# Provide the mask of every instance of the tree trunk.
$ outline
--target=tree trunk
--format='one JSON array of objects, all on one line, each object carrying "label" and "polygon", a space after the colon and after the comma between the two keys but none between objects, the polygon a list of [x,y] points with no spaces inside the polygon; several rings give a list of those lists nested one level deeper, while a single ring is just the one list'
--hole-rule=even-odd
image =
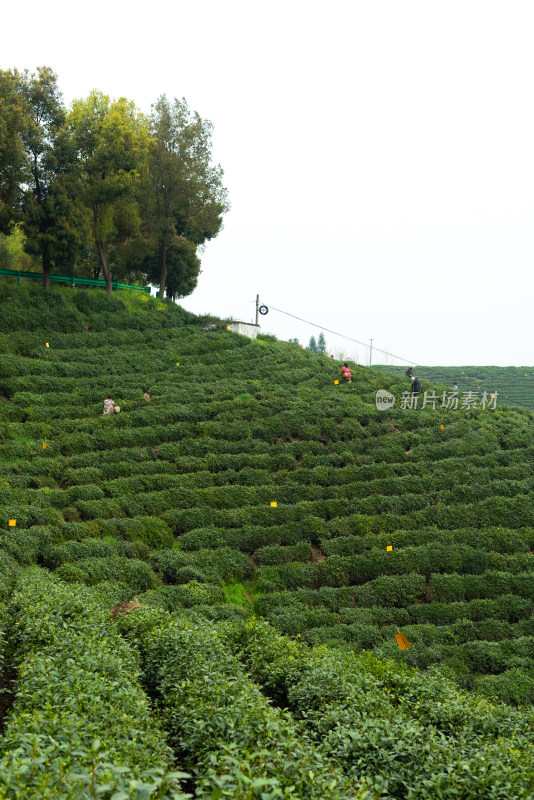
[{"label": "tree trunk", "polygon": [[105,250],[105,246],[104,242],[100,240],[96,240],[96,243],[101,265],[104,276],[106,283],[106,290],[111,297],[112,293],[112,275],[109,269]]},{"label": "tree trunk", "polygon": [[47,291],[50,287],[50,273],[51,267],[49,254],[47,250],[44,250],[42,257],[43,279],[43,288]]},{"label": "tree trunk", "polygon": [[159,244],[160,266],[160,285],[158,295],[159,299],[164,300],[165,286],[167,274],[167,264],[166,260],[167,252],[167,248],[166,237],[161,237]]}]

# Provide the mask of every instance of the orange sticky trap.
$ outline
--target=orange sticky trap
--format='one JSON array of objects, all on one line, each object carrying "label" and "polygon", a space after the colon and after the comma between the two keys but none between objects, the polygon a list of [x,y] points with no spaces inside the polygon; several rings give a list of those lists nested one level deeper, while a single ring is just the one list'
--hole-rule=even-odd
[{"label": "orange sticky trap", "polygon": [[386,548],[387,552],[391,552],[393,550],[393,546],[392,545],[388,545]]},{"label": "orange sticky trap", "polygon": [[410,649],[410,645],[408,641],[403,633],[399,632],[399,633],[395,634],[395,638],[399,647],[400,650]]},{"label": "orange sticky trap", "polygon": [[443,430],[444,430],[444,427],[446,427],[442,424],[440,424],[440,429]]},{"label": "orange sticky trap", "polygon": [[9,526],[12,527],[16,526],[16,519],[10,519],[9,522]]},{"label": "orange sticky trap", "polygon": [[44,449],[45,449],[47,445],[46,446],[46,442],[43,442],[42,447]]},{"label": "orange sticky trap", "polygon": [[338,380],[334,380],[334,384],[338,385],[340,381]]},{"label": "orange sticky trap", "polygon": [[277,507],[277,501],[271,501],[270,506],[274,508]]}]

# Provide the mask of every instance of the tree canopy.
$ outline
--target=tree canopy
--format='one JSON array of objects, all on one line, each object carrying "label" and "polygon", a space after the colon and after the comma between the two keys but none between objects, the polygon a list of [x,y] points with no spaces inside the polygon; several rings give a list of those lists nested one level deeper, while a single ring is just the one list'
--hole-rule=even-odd
[{"label": "tree canopy", "polygon": [[[14,236],[15,225],[25,253],[36,260],[36,268],[43,271],[45,288],[51,271],[105,278],[109,293],[113,279],[134,280],[159,285],[159,296],[184,297],[196,287],[201,266],[199,249],[222,230],[223,215],[229,208],[221,167],[211,162],[213,125],[190,109],[185,99],[171,101],[163,94],[153,105],[147,117],[127,98],[112,99],[96,89],[74,102],[68,110],[64,105],[55,73],[48,67],[39,67],[36,73],[0,70],[0,233]],[[21,250],[3,246],[5,254]]]},{"label": "tree canopy", "polygon": [[68,131],[73,143],[75,152],[75,166],[79,195],[90,214],[92,238],[109,293],[111,292],[112,272],[108,255],[110,248],[125,241],[138,232],[140,225],[138,193],[143,173],[146,169],[148,150],[148,129],[145,118],[138,112],[133,103],[123,98],[113,101],[101,92],[93,91],[88,98],[75,101],[67,119]]},{"label": "tree canopy", "polygon": [[[156,254],[160,274],[151,273],[153,281],[159,284],[159,294],[162,299],[166,288],[169,294],[190,294],[191,279],[194,287],[200,268],[200,261],[184,241],[198,246],[217,235],[222,226],[222,214],[228,209],[227,194],[222,184],[222,169],[211,165],[211,146],[212,124],[189,110],[186,99],[170,101],[163,94],[153,106],[150,117],[149,168],[142,195],[144,227],[143,233],[148,245],[149,263],[153,264]],[[180,252],[182,270],[177,268],[177,256]],[[195,276],[190,272],[194,264],[199,265]]]},{"label": "tree canopy", "polygon": [[18,74],[13,71],[0,71],[0,230],[4,233],[10,233],[20,210],[20,204],[23,184],[27,176],[27,160],[22,138],[27,124],[27,108],[25,100],[19,91],[18,82]]},{"label": "tree canopy", "polygon": [[57,77],[48,67],[41,67],[33,76],[26,71],[18,77],[18,90],[25,102],[26,123],[21,137],[27,161],[27,180],[22,189],[21,229],[25,237],[25,249],[28,254],[40,257],[45,288],[48,284],[51,268],[67,269],[76,255],[84,229],[83,216],[75,197],[69,190],[69,174],[72,168],[69,145],[65,137],[65,112],[57,83]]}]

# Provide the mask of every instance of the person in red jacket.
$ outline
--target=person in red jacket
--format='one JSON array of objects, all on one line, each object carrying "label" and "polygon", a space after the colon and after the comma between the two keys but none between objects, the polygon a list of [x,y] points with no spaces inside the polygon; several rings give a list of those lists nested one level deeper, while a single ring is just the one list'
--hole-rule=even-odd
[{"label": "person in red jacket", "polygon": [[341,377],[347,382],[351,382],[351,372],[349,367],[348,362],[344,362],[344,363],[341,369]]}]

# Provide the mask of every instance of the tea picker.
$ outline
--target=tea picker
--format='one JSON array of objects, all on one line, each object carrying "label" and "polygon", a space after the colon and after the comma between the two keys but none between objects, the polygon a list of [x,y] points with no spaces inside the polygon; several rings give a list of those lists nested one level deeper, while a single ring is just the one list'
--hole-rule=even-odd
[{"label": "tea picker", "polygon": [[103,415],[111,415],[115,413],[120,413],[120,407],[116,405],[113,399],[109,396],[104,400],[103,407]]},{"label": "tea picker", "polygon": [[348,362],[344,362],[344,363],[341,369],[341,377],[347,382],[351,382],[352,378],[351,377],[351,373],[350,368]]}]

